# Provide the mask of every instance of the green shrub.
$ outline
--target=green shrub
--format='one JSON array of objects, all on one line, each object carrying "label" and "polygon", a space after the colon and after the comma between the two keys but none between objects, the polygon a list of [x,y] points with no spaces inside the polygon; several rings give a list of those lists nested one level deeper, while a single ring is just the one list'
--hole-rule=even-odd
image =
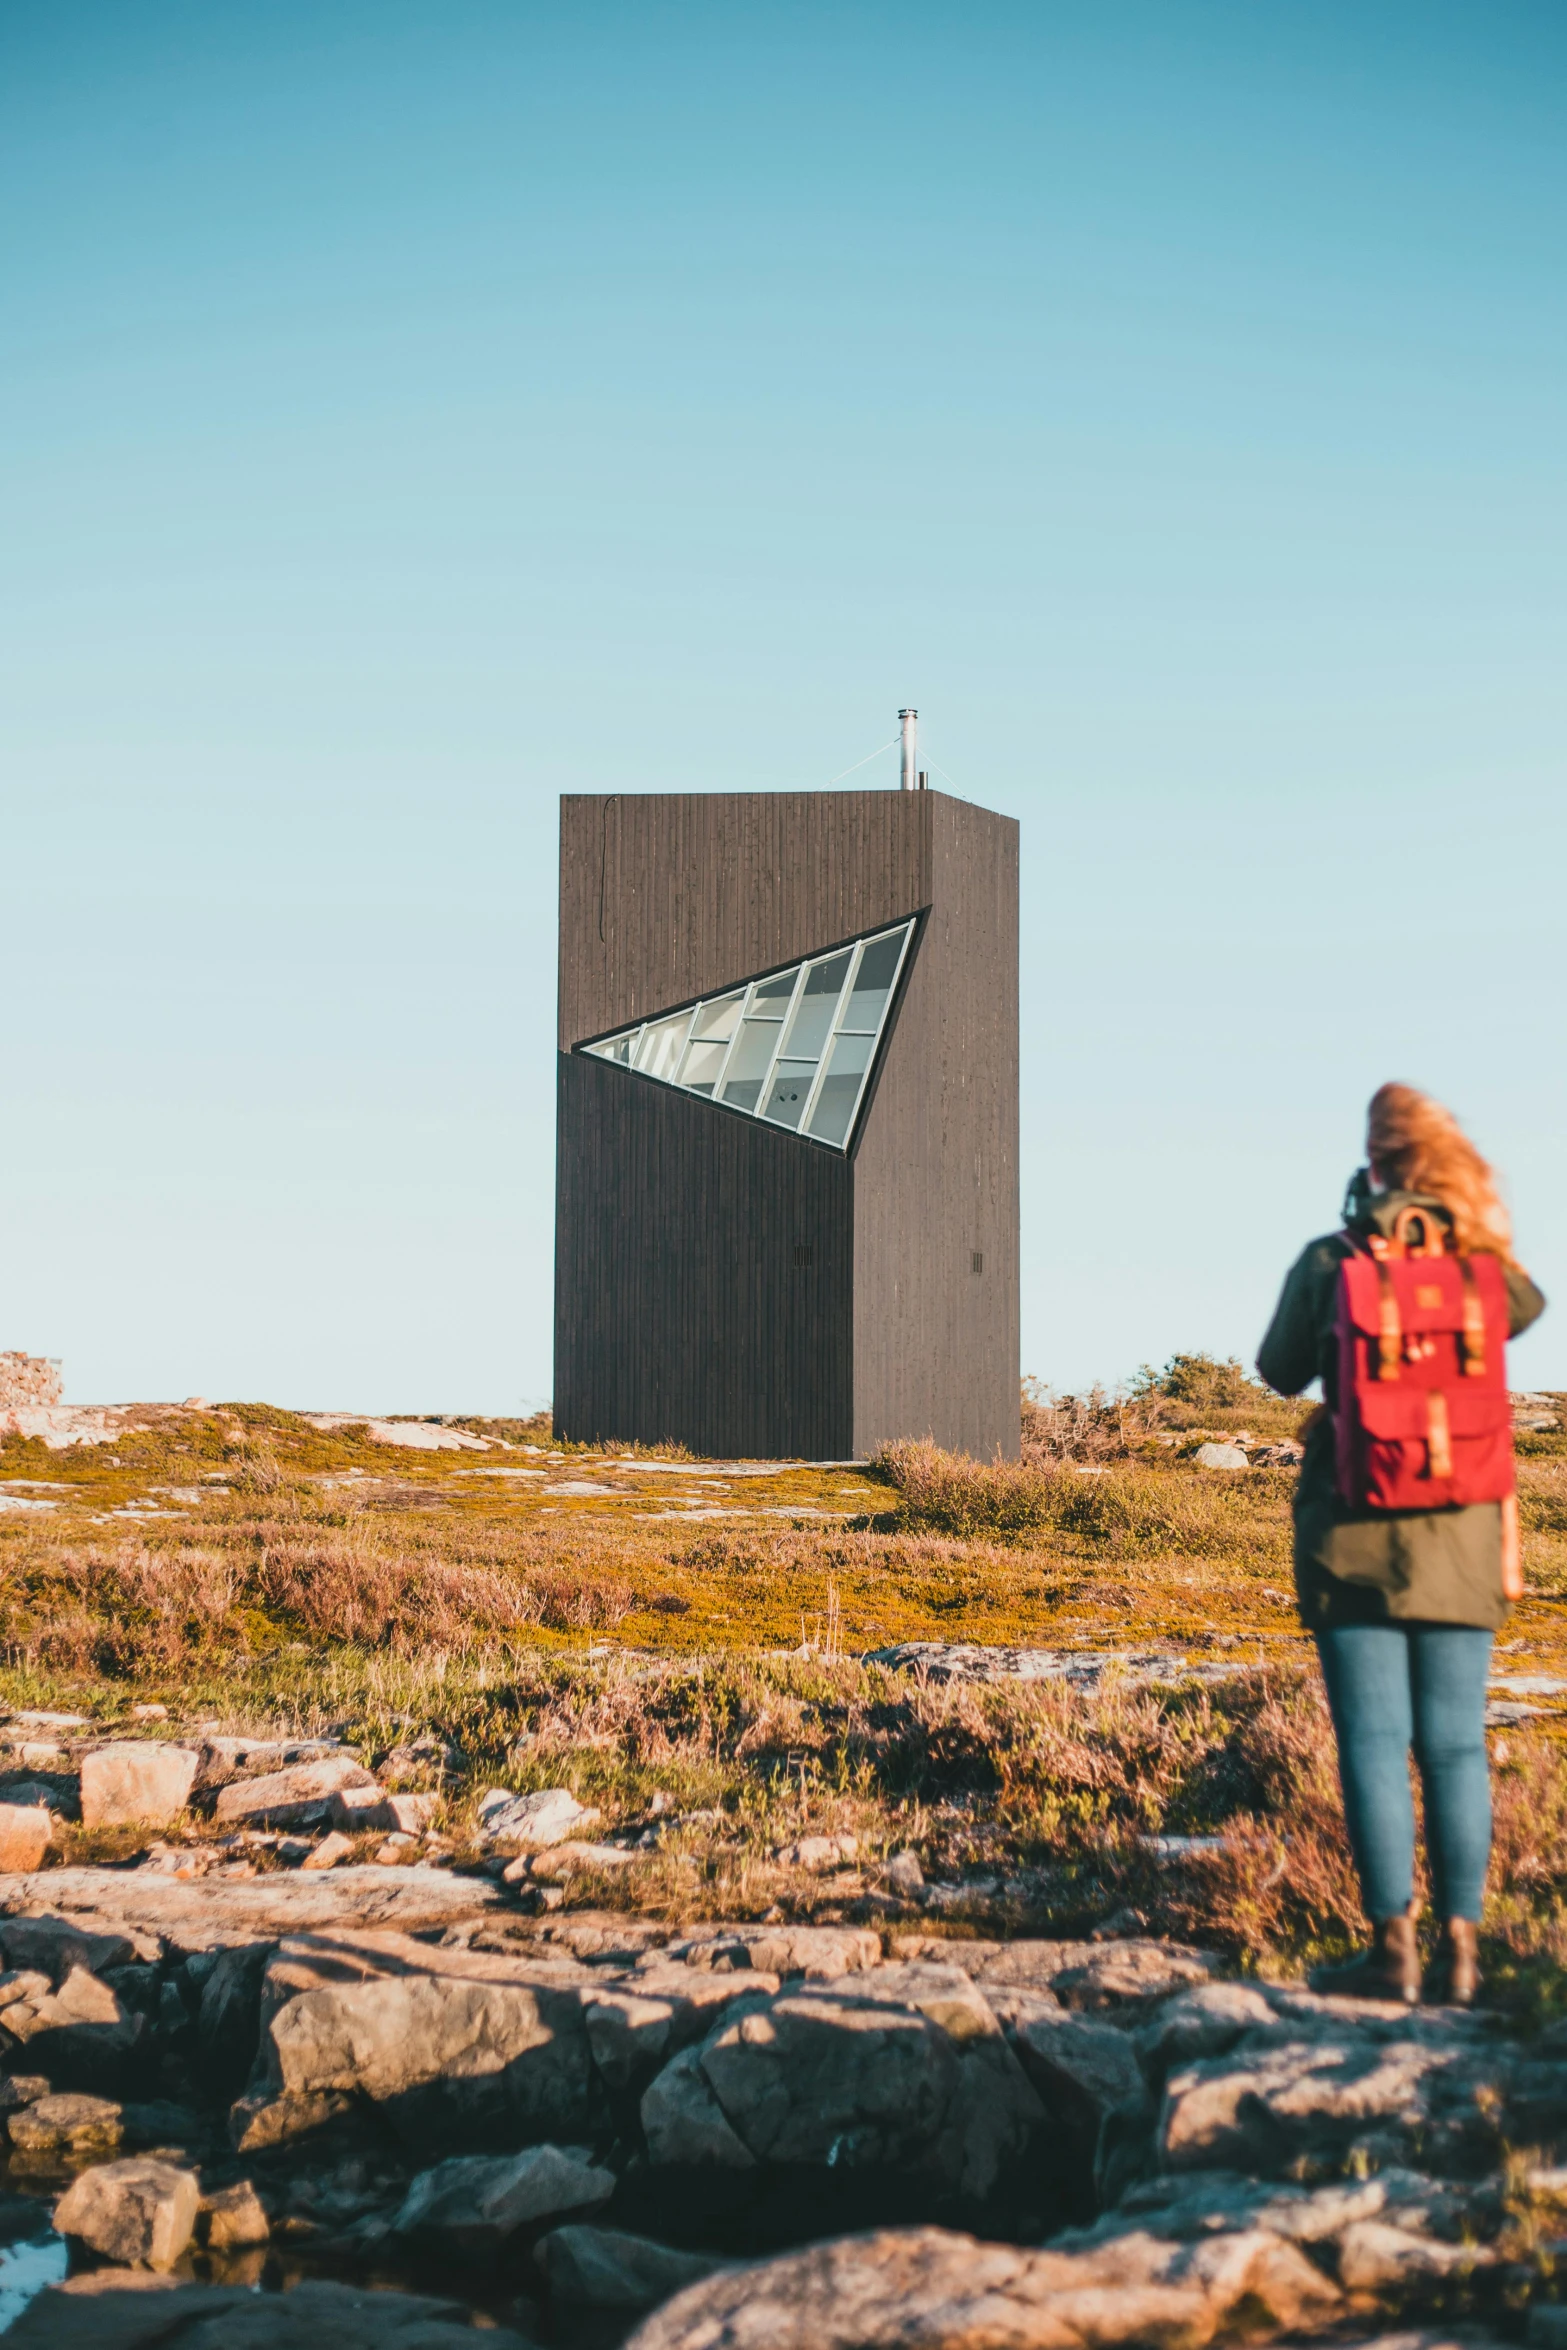
[{"label": "green shrub", "polygon": [[1237,1358],[1221,1360],[1202,1352],[1173,1354],[1161,1372],[1144,1364],[1132,1386],[1137,1396],[1155,1396],[1199,1410],[1234,1410],[1269,1395],[1248,1375]]}]

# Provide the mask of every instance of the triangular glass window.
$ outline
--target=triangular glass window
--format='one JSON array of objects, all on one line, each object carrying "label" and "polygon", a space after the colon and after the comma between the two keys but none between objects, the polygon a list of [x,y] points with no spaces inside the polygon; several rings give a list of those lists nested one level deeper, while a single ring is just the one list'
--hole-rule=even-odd
[{"label": "triangular glass window", "polygon": [[582,1046],[578,1049],[846,1151],[914,929],[913,919]]}]

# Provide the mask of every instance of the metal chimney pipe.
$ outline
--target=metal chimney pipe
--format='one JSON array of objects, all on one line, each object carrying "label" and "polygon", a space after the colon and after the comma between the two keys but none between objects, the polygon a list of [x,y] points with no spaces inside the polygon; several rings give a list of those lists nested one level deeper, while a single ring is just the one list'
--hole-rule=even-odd
[{"label": "metal chimney pipe", "polygon": [[916,741],[917,709],[905,708],[898,713],[902,728],[900,788],[904,791],[915,791],[918,787],[916,760]]}]

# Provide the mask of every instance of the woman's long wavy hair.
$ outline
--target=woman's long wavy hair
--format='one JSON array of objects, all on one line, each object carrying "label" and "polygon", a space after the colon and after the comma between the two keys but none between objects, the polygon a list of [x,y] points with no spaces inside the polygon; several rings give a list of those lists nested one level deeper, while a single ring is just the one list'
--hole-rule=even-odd
[{"label": "woman's long wavy hair", "polygon": [[1452,1113],[1427,1093],[1400,1083],[1386,1083],[1373,1096],[1368,1110],[1367,1153],[1376,1176],[1390,1189],[1422,1193],[1439,1201],[1451,1214],[1456,1244],[1464,1253],[1488,1253],[1513,1260],[1511,1220],[1498,1192],[1493,1170],[1464,1133]]}]

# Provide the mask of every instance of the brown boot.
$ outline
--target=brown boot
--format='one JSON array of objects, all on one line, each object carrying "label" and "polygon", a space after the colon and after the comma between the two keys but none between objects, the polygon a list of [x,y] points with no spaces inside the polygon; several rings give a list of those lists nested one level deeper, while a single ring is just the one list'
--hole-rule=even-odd
[{"label": "brown boot", "polygon": [[1417,2004],[1421,1993],[1421,1973],[1414,1915],[1405,1913],[1374,1922],[1371,1948],[1344,1964],[1319,1966],[1310,1975],[1311,1988],[1325,1994]]},{"label": "brown boot", "polygon": [[1482,1982],[1478,1953],[1478,1931],[1476,1922],[1461,1918],[1446,1920],[1436,1955],[1426,1981],[1426,1997],[1436,2003],[1466,2007],[1474,2005]]}]

